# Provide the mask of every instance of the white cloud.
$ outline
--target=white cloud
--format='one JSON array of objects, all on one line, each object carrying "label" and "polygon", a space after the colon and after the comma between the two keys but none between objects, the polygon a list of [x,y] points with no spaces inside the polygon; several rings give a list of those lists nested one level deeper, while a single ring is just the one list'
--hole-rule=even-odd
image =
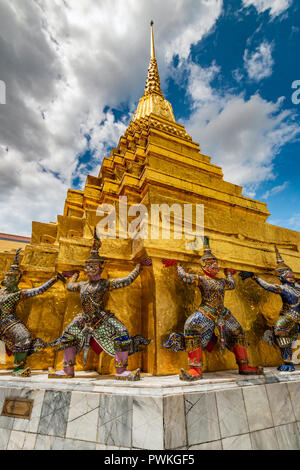
[{"label": "white cloud", "polygon": [[233,69],[232,75],[235,80],[239,83],[241,82],[244,77],[244,76],[241,70],[239,69],[235,69],[234,71]]},{"label": "white cloud", "polygon": [[300,212],[296,213],[289,219],[288,224],[291,229],[296,231],[300,231]]},{"label": "white cloud", "polygon": [[[124,122],[114,122],[110,113],[104,113],[105,107],[118,107],[124,102],[132,112],[143,91],[150,52],[150,35],[149,20],[154,19],[160,73],[163,85],[169,73],[169,63],[175,53],[183,60],[189,55],[191,45],[196,43],[213,28],[222,11],[222,0],[163,0],[104,0],[100,1],[90,0],[35,0],[30,2],[5,0],[0,3],[0,79],[7,84],[7,104],[0,107],[0,157],[1,161],[0,184],[0,230],[23,234],[30,233],[32,219],[46,222],[55,219],[57,212],[62,210],[67,188],[71,186],[73,177],[84,178],[87,171],[96,171],[105,155],[107,144],[115,145],[124,129]],[[88,165],[78,162],[78,156],[89,149],[95,151],[94,160]],[[91,141],[86,140],[86,135],[91,135]]]},{"label": "white cloud", "polygon": [[273,18],[278,16],[286,10],[291,6],[293,0],[243,0],[243,3],[244,7],[254,6],[257,10],[260,13],[264,12],[268,10],[271,17]]},{"label": "white cloud", "polygon": [[206,69],[194,64],[185,63],[186,73],[190,71],[188,87],[188,92],[193,102],[193,109],[190,118],[183,123],[195,141],[199,142],[202,152],[212,157],[212,162],[221,166],[226,180],[241,185],[245,185],[244,194],[253,198],[259,185],[263,182],[274,178],[273,166],[275,157],[286,143],[293,141],[300,132],[300,126],[294,120],[294,114],[290,111],[283,109],[283,97],[276,102],[270,102],[262,98],[258,93],[247,99],[241,94],[235,97],[230,91],[224,92],[212,88],[211,82],[219,72],[219,68],[214,64]]},{"label": "white cloud", "polygon": [[244,57],[244,66],[247,71],[249,78],[256,81],[259,81],[271,75],[274,63],[272,56],[272,44],[265,41],[256,49],[256,51],[250,54],[248,49],[245,50]]},{"label": "white cloud", "polygon": [[262,195],[262,199],[268,199],[273,196],[282,192],[288,187],[289,183],[290,182],[285,182],[281,185],[279,185],[275,186],[269,190],[268,190]]},{"label": "white cloud", "polygon": [[4,149],[0,145],[0,163],[1,185],[0,201],[1,211],[1,230],[5,233],[15,233],[15,227],[24,227],[24,233],[30,233],[31,223],[32,220],[48,221],[56,221],[56,215],[52,210],[56,206],[58,214],[62,212],[65,198],[68,187],[52,173],[43,169],[38,162],[26,160],[23,155],[16,151],[13,152],[13,157]]}]

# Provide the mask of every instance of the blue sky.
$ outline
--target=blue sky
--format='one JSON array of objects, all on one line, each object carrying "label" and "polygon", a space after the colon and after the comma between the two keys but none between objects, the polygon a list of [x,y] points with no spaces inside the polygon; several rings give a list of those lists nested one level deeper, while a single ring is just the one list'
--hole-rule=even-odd
[{"label": "blue sky", "polygon": [[0,77],[7,85],[7,104],[0,106],[0,232],[30,235],[32,219],[47,222],[56,220],[56,215],[62,213],[68,187],[83,189],[87,174],[97,175],[103,159],[117,143],[129,123],[143,92],[149,59],[150,40],[149,21],[154,20],[156,48],[163,92],[172,105],[176,119],[183,124],[204,153],[211,157],[213,163],[222,166],[225,180],[242,185],[244,195],[266,201],[271,215],[268,222],[300,231],[300,193],[298,188],[300,121],[300,106],[292,103],[292,83],[300,78],[300,4],[295,0],[117,0],[65,0],[38,0],[31,2],[3,0],[0,5]]}]

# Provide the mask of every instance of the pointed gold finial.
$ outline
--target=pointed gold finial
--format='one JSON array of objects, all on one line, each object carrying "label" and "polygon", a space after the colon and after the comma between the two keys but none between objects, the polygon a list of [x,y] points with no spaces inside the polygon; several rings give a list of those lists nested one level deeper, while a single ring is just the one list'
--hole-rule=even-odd
[{"label": "pointed gold finial", "polygon": [[158,69],[157,61],[155,55],[154,36],[153,27],[154,23],[152,19],[150,23],[151,29],[151,48],[150,52],[151,54],[150,61],[146,83],[144,94],[145,95],[153,94],[157,94],[163,97],[163,95],[160,86],[160,79]]},{"label": "pointed gold finial", "polygon": [[151,58],[155,58],[155,54],[154,37],[153,27],[154,23],[152,19],[150,23],[151,29]]},{"label": "pointed gold finial", "polygon": [[175,118],[173,112],[171,104],[164,98],[160,85],[160,80],[157,62],[155,54],[154,37],[153,27],[154,23],[152,19],[150,23],[151,31],[151,49],[150,51],[151,55],[150,60],[144,93],[141,99],[140,99],[138,107],[133,117],[133,121],[148,116],[153,113],[171,122],[175,122]]}]

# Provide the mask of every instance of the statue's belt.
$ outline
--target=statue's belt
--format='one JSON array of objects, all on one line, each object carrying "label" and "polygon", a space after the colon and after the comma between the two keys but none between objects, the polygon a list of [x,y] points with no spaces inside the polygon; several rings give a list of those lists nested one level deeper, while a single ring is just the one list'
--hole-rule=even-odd
[{"label": "statue's belt", "polygon": [[102,310],[104,311],[98,311],[91,315],[90,316],[88,315],[85,316],[85,323],[89,324],[93,329],[100,326],[106,321],[110,318],[114,316],[115,315],[111,312]]},{"label": "statue's belt", "polygon": [[230,314],[230,313],[227,308],[224,307],[222,312],[219,312],[214,308],[207,305],[202,305],[199,307],[199,311],[205,316],[209,319],[215,322],[217,322],[220,320],[225,320],[225,321],[229,318]]}]

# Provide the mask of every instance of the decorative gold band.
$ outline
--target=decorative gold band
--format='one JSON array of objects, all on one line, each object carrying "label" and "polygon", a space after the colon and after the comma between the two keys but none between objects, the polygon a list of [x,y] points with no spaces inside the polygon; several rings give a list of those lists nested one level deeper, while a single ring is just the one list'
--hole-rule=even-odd
[{"label": "decorative gold band", "polygon": [[188,365],[191,367],[203,367],[203,361],[199,361],[195,359],[191,360],[188,360]]},{"label": "decorative gold band", "polygon": [[247,347],[247,342],[246,344],[245,338],[242,334],[241,336],[236,337],[234,343],[235,346]]},{"label": "decorative gold band", "polygon": [[125,366],[125,369],[128,365],[128,361],[127,360],[125,361],[119,360],[115,360],[115,367],[118,368],[124,368]]},{"label": "decorative gold band", "polygon": [[130,340],[118,341],[119,340],[114,341],[114,347],[115,351],[120,352],[122,352],[129,351],[131,342],[131,338]]},{"label": "decorative gold band", "polygon": [[63,361],[63,368],[67,368],[75,366],[77,364],[73,361],[70,361],[66,362],[68,361]]},{"label": "decorative gold band", "polygon": [[185,335],[185,350],[188,352],[190,352],[200,348],[201,346],[202,348],[201,336],[199,335]]}]

